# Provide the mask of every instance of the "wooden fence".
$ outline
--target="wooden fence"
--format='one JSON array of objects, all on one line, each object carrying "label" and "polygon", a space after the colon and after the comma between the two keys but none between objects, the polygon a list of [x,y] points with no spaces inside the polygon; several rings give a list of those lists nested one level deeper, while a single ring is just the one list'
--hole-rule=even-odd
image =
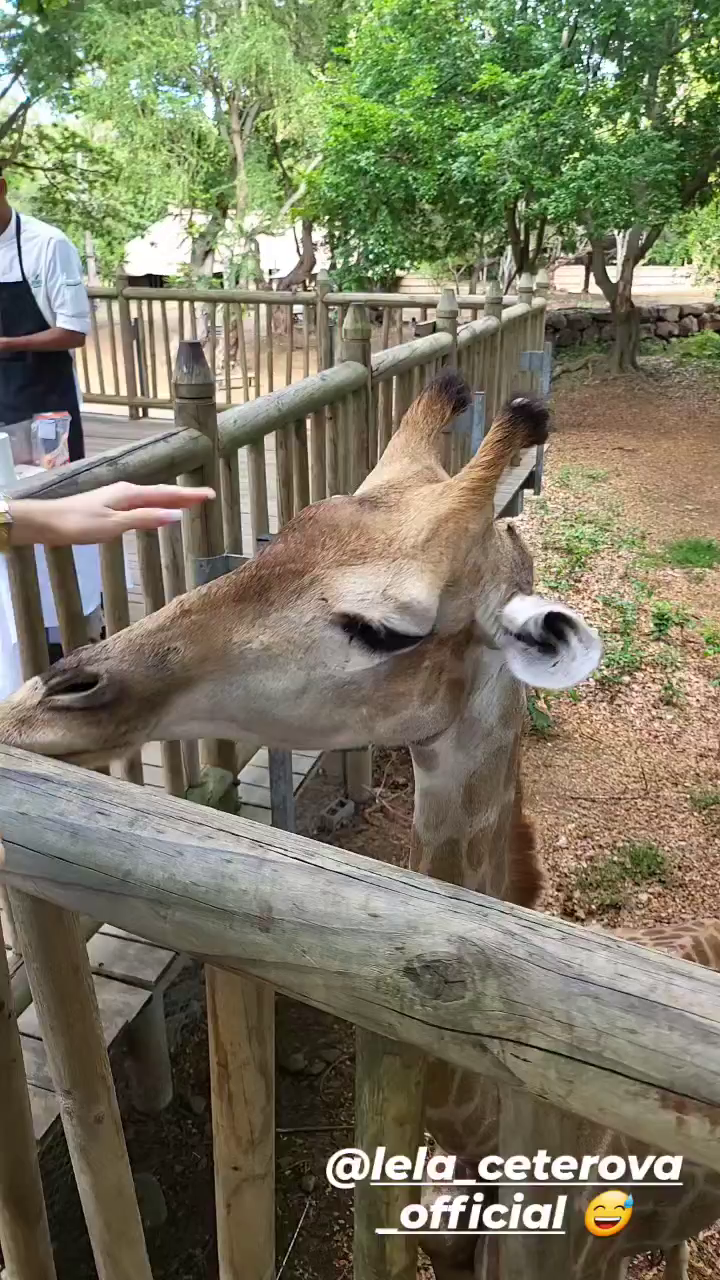
[{"label": "wooden fence", "polygon": [[[445,300],[455,297],[450,290],[438,295],[336,293],[326,271],[319,273],[314,291],[158,289],[130,287],[126,277],[119,276],[115,287],[92,287],[88,290],[92,305],[90,337],[78,354],[79,377],[87,405],[126,406],[133,419],[152,410],[173,410],[173,368],[180,342],[200,339],[215,381],[219,408],[245,402],[302,379],[335,363],[340,354],[340,337],[348,307],[361,303],[369,308],[372,350],[376,351],[403,344],[421,326],[441,316]],[[487,296],[465,295],[458,298],[461,319],[473,319],[486,308]],[[490,307],[498,303],[497,286],[489,285]],[[527,292],[533,289],[529,276],[520,283]],[[504,299],[506,307],[518,302],[518,296]]]},{"label": "wooden fence", "polygon": [[[147,1280],[150,1270],[85,948],[96,921],[108,921],[207,960],[220,1280],[274,1276],[273,1064],[274,988],[333,1011],[365,1028],[532,1090],[545,1098],[720,1167],[713,1135],[720,1113],[720,1077],[708,1052],[716,1047],[715,977],[609,940],[585,940],[574,961],[566,927],[516,911],[413,876],[323,853],[322,847],[123,785],[145,781],[140,755],[122,765],[111,780],[2,748],[0,752],[0,833],[6,846],[1,881],[10,890],[7,905],[28,975],[100,1279]],[[536,359],[543,347],[545,301],[526,287],[523,301],[507,308],[491,297],[483,316],[459,327],[457,300],[444,294],[427,335],[372,353],[372,327],[364,304],[345,299],[341,360],[332,364],[326,311],[318,329],[321,370],[297,383],[217,413],[212,374],[197,342],[180,345],[173,378],[174,427],[155,437],[27,481],[18,492],[44,498],[74,494],[113,480],[213,485],[222,499],[183,516],[183,524],[137,535],[138,562],[147,612],[207,578],[211,563],[251,554],[309,502],[357,488],[379,457],[416,392],[445,364],[459,364],[475,392],[474,413],[448,435],[447,467],[460,468],[507,390],[537,385]],[[0,1078],[0,1239],[11,1280],[51,1280],[54,1275],[4,944],[0,941]],[[363,1041],[358,1061],[359,1146],[379,1122],[368,1098],[380,1098],[387,1136],[401,1149],[406,1135],[393,1126],[392,1098],[404,1090],[419,1124],[421,1073],[415,1058],[399,1067],[396,1048],[374,1038]],[[7,555],[24,677],[46,670],[49,660],[33,549],[17,548]],[[461,962],[468,998],[451,1006],[423,988],[423,948],[428,940],[456,965],[464,936],[478,936],[478,956],[489,954],[499,919],[503,939],[500,987],[491,992],[483,965]],[[227,853],[241,847],[268,862],[262,911],[282,920],[291,900],[307,902],[307,944],[323,962],[309,970],[286,948],[287,939],[259,924],[253,876]],[[601,986],[605,1027],[613,1027],[613,1063],[605,1062],[597,1039],[598,1013],[569,1012],[561,980],[527,986],[527,1015],[519,1011],[523,947],[540,972],[554,973],[554,946],[563,949],[563,980]],[[198,782],[203,763],[239,770],[237,743],[162,743],[165,790],[177,798]],[[65,653],[88,640],[72,548],[46,552]],[[101,547],[104,612],[109,635],[129,625],[130,613],[123,542]],[[495,497],[496,515],[515,510],[539,471],[535,450],[527,451]],[[320,915],[330,889],[339,941],[343,928],[354,949],[319,954]],[[345,752],[343,768],[348,790],[362,796],[369,783],[369,752]],[[366,962],[362,930],[368,918],[363,876],[387,922],[367,935],[373,963]],[[357,1280],[374,1276],[371,1250],[358,1251]],[[399,973],[394,946],[402,929],[409,963]],[[371,1231],[361,1197],[356,1221],[361,1237]],[[704,1065],[682,1073],[692,1043]],[[405,1254],[397,1278],[412,1274]],[[160,852],[172,848],[172,871]],[[652,985],[652,1008],[642,993]]]}]

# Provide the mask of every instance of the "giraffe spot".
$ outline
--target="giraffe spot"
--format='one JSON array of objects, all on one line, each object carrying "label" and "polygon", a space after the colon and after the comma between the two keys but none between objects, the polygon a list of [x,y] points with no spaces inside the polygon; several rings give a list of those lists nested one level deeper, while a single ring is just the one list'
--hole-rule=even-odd
[{"label": "giraffe spot", "polygon": [[450,1003],[465,998],[468,988],[467,965],[458,958],[451,956],[420,956],[408,962],[403,968],[403,974],[423,997],[444,1003]]},{"label": "giraffe spot", "polygon": [[[458,837],[451,837],[440,842],[432,851],[429,865],[431,869],[429,873],[436,879],[460,886],[464,884],[465,861],[464,857],[465,845]],[[426,823],[428,831],[432,831],[435,826],[435,817],[441,817],[444,824],[447,815],[438,815],[430,814]]]}]

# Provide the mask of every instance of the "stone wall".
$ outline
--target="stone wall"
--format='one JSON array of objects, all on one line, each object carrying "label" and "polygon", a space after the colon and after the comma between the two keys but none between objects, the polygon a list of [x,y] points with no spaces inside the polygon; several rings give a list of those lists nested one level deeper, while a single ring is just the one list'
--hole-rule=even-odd
[{"label": "stone wall", "polygon": [[[706,329],[720,332],[720,303],[688,303],[673,305],[638,306],[641,338],[657,338],[666,342],[691,335]],[[546,322],[546,339],[552,342],[556,352],[563,348],[590,344],[599,341],[609,342],[614,339],[615,329],[609,309],[587,308],[548,310]]]}]

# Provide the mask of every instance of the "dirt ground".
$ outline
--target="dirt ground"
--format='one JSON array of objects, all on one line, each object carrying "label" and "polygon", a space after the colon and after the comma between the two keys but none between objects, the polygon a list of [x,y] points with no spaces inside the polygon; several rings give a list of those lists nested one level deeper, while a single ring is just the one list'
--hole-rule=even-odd
[{"label": "dirt ground", "polygon": [[[539,588],[579,608],[603,633],[607,657],[597,677],[570,694],[531,698],[524,768],[528,809],[536,825],[548,879],[545,910],[601,927],[634,926],[720,915],[720,757],[718,749],[718,701],[720,697],[720,567],[676,567],[671,546],[676,540],[720,539],[720,378],[658,359],[645,362],[643,375],[625,380],[589,379],[586,372],[561,378],[553,394],[556,429],[547,458],[544,495],[528,501],[519,523],[534,550]],[[324,1164],[330,1152],[352,1141],[353,1035],[350,1026],[281,998],[278,1002],[278,1265],[285,1280],[351,1280],[352,1197],[327,1186]],[[202,974],[192,965],[168,994],[167,1009],[174,1042],[175,1100],[163,1115],[150,1121],[132,1112],[124,1083],[121,1048],[115,1062],[131,1159],[139,1183],[155,1280],[204,1280],[215,1277],[211,1134]],[[406,860],[412,812],[412,772],[406,752],[375,752],[374,797],[357,819],[332,840],[345,848],[401,864]],[[54,1194],[53,1230],[56,1240],[59,1280],[90,1280],[94,1273],[76,1210]],[[689,1280],[707,1280],[720,1274],[720,1232],[711,1230],[693,1244]],[[318,812],[335,793],[322,775],[308,784],[299,806],[299,828],[314,835]],[[636,1260],[630,1280],[662,1276],[660,1257]],[[687,555],[712,558],[712,544],[693,545]]]}]

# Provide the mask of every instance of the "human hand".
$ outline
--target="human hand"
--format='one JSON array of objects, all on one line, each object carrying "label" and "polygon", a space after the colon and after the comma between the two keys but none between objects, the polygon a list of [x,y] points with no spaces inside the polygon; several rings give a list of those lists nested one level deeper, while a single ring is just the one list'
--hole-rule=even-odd
[{"label": "human hand", "polygon": [[215,491],[209,488],[190,488],[173,485],[142,486],[124,482],[117,483],[71,497],[44,500],[30,499],[9,501],[9,507],[13,521],[11,539],[12,545],[44,544],[49,546],[90,544],[109,541],[131,530],[151,530],[179,521],[183,511],[215,498]]}]

